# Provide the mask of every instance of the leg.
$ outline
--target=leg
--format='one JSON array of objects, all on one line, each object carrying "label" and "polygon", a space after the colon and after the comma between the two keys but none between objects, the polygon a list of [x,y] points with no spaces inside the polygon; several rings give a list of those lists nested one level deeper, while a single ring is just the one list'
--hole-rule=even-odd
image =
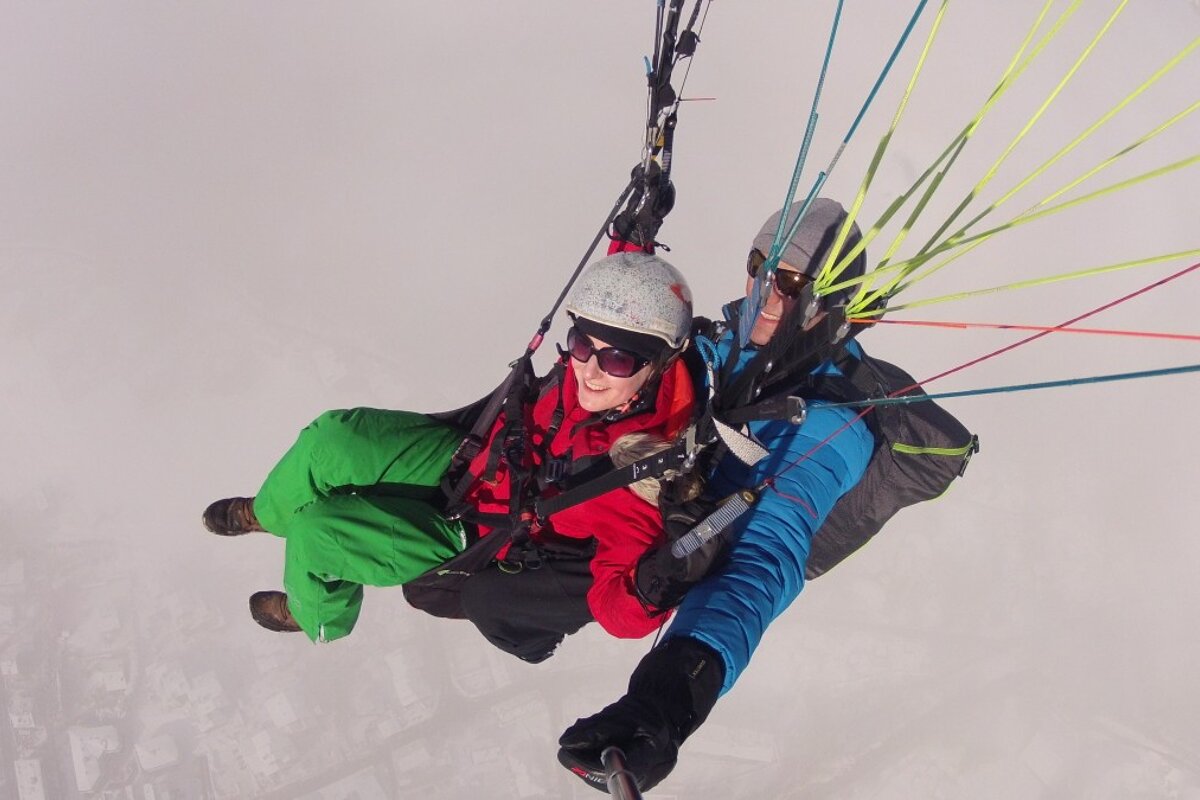
[{"label": "leg", "polygon": [[330,641],[349,634],[357,621],[363,595],[363,585],[396,586],[455,556],[465,545],[465,534],[461,523],[447,521],[433,506],[420,500],[388,496],[338,495],[310,504],[294,515],[289,525],[285,558],[284,583],[289,608],[297,623],[313,641]]},{"label": "leg", "polygon": [[313,502],[339,494],[348,494],[358,487],[372,487],[372,493],[423,498],[432,497],[463,435],[459,431],[420,414],[410,412],[359,408],[351,410],[325,412],[301,432],[297,440],[270,473],[254,500],[254,514],[264,528],[278,535],[287,536],[291,522],[298,511]]},{"label": "leg", "polygon": [[566,634],[574,633],[594,618],[587,604],[587,594],[593,579],[587,559],[551,559],[541,568],[512,574],[501,571],[495,563],[464,581],[462,592],[462,606],[466,615],[493,645],[530,663],[538,663],[550,657]]}]

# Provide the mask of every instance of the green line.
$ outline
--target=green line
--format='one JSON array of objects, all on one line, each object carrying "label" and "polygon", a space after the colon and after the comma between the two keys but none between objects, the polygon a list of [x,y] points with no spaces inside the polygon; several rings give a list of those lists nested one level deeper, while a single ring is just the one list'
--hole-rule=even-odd
[{"label": "green line", "polygon": [[890,306],[886,309],[871,309],[852,315],[863,318],[917,308],[972,297],[1012,290],[1039,286],[1057,282],[1109,273],[1178,259],[1200,256],[1200,248],[1155,256],[1096,268],[1092,268],[1006,284],[989,288],[949,294],[903,304]]},{"label": "green line", "polygon": [[[1040,165],[1029,175],[983,211],[963,226],[963,231],[970,228],[997,207],[1001,205],[1042,174],[1050,167],[1072,151],[1130,103],[1172,70],[1196,48],[1200,45],[1200,37],[1199,36],[1132,92],[1069,143]],[[1191,107],[1187,113],[1200,106],[1199,102]]]},{"label": "green line", "polygon": [[[933,192],[990,110],[1042,52],[1077,8],[1078,2],[1064,12],[1023,61],[1021,57],[1043,22],[1055,0],[1047,0],[1003,74],[980,110],[905,194],[898,198],[876,222],[866,236],[846,254],[832,271],[830,280],[841,274],[848,266],[876,237],[891,219],[944,159],[950,159],[920,202],[918,209],[909,220],[909,226],[932,196]],[[862,287],[850,304],[851,308],[875,286],[873,277],[888,261],[898,245],[894,243],[880,262],[860,283]],[[901,276],[871,296],[873,300],[887,294],[903,276]],[[818,295],[836,291],[846,284],[822,287],[819,282],[816,289]],[[905,229],[898,238],[901,242],[907,234]]]},{"label": "green line", "polygon": [[[938,254],[972,241],[962,236],[970,225],[982,218],[983,213],[924,257],[919,256],[898,264],[888,265],[887,269],[903,266],[902,274],[891,281],[884,291],[895,294],[922,280],[931,276],[976,247],[1000,229],[995,229],[987,237],[977,239],[959,252],[908,281],[903,280]],[[1035,210],[1051,202],[1087,180],[1112,164],[1118,159],[1149,141],[1200,108],[1200,101],[1197,101],[1105,160],[1081,176],[1019,214],[1012,222],[1031,217]],[[1148,82],[1153,82],[1168,70],[1173,69],[1200,42],[1199,38],[1187,46]],[[859,304],[863,310],[880,297],[883,291],[870,294],[860,293],[868,300],[862,303],[857,296],[853,305]],[[1086,199],[1093,199],[1101,194],[1093,194]],[[1146,179],[1156,176],[1148,173]]]},{"label": "green line", "polygon": [[1002,75],[1001,79],[978,112],[961,134],[962,142],[944,168],[931,184],[904,226],[876,266],[886,265],[899,248],[949,170],[987,115],[999,100],[1041,53],[1057,33],[1070,15],[1074,13],[1074,8],[1068,9],[1048,33],[1044,35],[1032,52],[1022,62],[1022,57],[1041,25],[1055,0],[1048,0],[1044,6]]},{"label": "green line", "polygon": [[[930,51],[948,7],[949,0],[943,0],[921,53],[918,62],[906,88],[888,131],[882,138],[873,157],[856,198],[843,223],[823,265],[817,274],[814,288],[819,290],[823,286],[832,282],[840,272],[835,274],[831,272],[833,262],[836,256],[844,246],[855,218],[860,210],[866,194],[889,143],[897,127]],[[911,22],[903,37],[907,37],[912,26]]]},{"label": "green line", "polygon": [[[939,228],[920,250],[918,255],[929,250],[967,206],[994,178],[1001,166],[1024,139],[1079,70],[1128,4],[1129,0],[1121,0],[1116,9],[1037,110],[990,168],[986,171],[984,176],[970,191],[951,215]],[[1078,4],[1073,2],[1072,10]]]},{"label": "green line", "polygon": [[[1200,154],[1188,158],[1119,182],[1068,201],[1024,214],[1006,223],[974,235],[964,238],[957,242],[943,244],[921,257],[891,265],[887,269],[909,266],[908,273],[912,272],[926,262],[948,250],[988,239],[1001,232],[1071,208],[1104,196],[1200,162]],[[893,294],[898,293],[909,286],[928,277],[936,270],[929,270],[922,275],[900,285]]]},{"label": "green line", "polygon": [[[967,230],[1072,148],[1114,114],[1127,102],[1180,63],[1184,57],[1200,44],[1200,38],[1197,38],[1140,87],[1073,142],[1040,167],[1036,172],[986,210],[978,215],[942,244],[956,247],[966,241],[963,236]],[[1021,219],[1038,208],[1056,199],[1114,163],[1118,159],[1155,137],[1200,108],[1199,100],[1105,160],[1081,176],[1019,214],[1016,219]],[[981,244],[983,240],[977,240],[968,247],[928,270],[920,276],[902,284],[903,279],[932,259],[916,257],[900,264],[911,264],[910,268],[889,283],[885,290],[894,293],[930,276]],[[946,251],[940,246],[929,255],[933,256]],[[879,297],[877,293],[871,297],[872,301]],[[877,272],[884,267],[876,267]],[[900,265],[887,265],[893,268]]]},{"label": "green line", "polygon": [[[1022,57],[1055,0],[1047,0],[1037,18],[982,108],[963,128],[935,160],[910,187],[885,210],[858,244],[843,256],[835,269],[842,270],[858,256],[878,235],[882,229],[945,159],[951,158],[941,172],[946,173],[990,109],[1033,61],[1049,41],[1050,37],[1045,37],[1035,50],[1017,67]],[[885,257],[876,266],[885,265],[890,258]]]}]

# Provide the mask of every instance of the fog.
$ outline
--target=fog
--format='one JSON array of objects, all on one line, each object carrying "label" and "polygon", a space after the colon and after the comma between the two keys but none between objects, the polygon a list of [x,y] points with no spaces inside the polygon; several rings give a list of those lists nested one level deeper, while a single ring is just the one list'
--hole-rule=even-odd
[{"label": "fog", "polygon": [[[282,543],[270,536],[212,537],[198,519],[210,500],[253,493],[299,430],[324,409],[369,406],[435,412],[490,392],[550,307],[640,157],[654,3],[619,0],[601,3],[211,2],[200,4],[10,0],[0,14],[0,364],[5,420],[0,478],[0,663],[8,729],[0,738],[0,796],[244,798],[547,798],[596,796],[555,762],[556,739],[566,725],[616,699],[651,641],[617,641],[591,625],[539,666],[494,651],[468,623],[434,619],[407,607],[399,589],[370,589],[355,634],[325,646],[258,628],[245,610],[249,593],[282,585]],[[902,512],[872,544],[809,587],[771,629],[748,670],[683,750],[678,767],[653,798],[1200,798],[1200,696],[1193,671],[1200,652],[1196,375],[1183,376],[945,401],[983,442],[968,472],[943,499]],[[679,199],[660,236],[709,316],[742,290],[745,250],[762,220],[782,204],[802,136],[834,3],[714,2],[684,95],[717,99],[682,104],[673,168]],[[899,303],[1199,248],[1200,195],[1194,165],[1005,232],[900,295]],[[860,213],[866,227],[925,169],[985,102],[1043,4],[962,0],[951,5]],[[1132,2],[971,206],[982,210],[1112,108],[1200,34],[1200,5],[1192,0]],[[1118,4],[1099,0],[1082,6],[984,122],[900,253],[914,253],[1020,133]],[[947,391],[1196,364],[1196,342],[1058,333],[929,385]],[[847,3],[826,84],[803,190],[836,149],[916,4]],[[1055,325],[1190,266],[1195,257],[900,312],[892,318]],[[1193,54],[993,215],[1005,222],[1196,102],[1200,69]],[[1023,338],[1021,332],[879,326],[862,335],[865,348],[926,378]],[[938,9],[932,3],[823,193],[851,202],[902,96]],[[1195,334],[1196,272],[1087,320],[1090,327]],[[1188,117],[1067,195],[1068,199],[1196,155],[1200,119]]]}]

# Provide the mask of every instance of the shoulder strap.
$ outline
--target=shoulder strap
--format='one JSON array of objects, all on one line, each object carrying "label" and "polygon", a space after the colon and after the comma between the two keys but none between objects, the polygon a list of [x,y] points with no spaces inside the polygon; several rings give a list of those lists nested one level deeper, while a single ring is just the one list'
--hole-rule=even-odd
[{"label": "shoulder strap", "polygon": [[542,523],[555,513],[595,498],[615,489],[623,487],[647,478],[660,478],[671,470],[678,470],[684,465],[695,446],[695,426],[690,426],[685,435],[681,437],[667,450],[648,456],[622,468],[614,468],[592,479],[550,498],[538,498],[534,504],[535,518]]},{"label": "shoulder strap", "polygon": [[460,507],[464,496],[477,477],[470,470],[470,465],[481,451],[494,425],[511,394],[522,385],[526,385],[531,375],[529,358],[522,358],[513,363],[508,375],[493,391],[471,429],[461,442],[452,457],[450,465],[441,482],[441,488],[446,497],[446,506],[452,518],[456,518],[462,511]]}]

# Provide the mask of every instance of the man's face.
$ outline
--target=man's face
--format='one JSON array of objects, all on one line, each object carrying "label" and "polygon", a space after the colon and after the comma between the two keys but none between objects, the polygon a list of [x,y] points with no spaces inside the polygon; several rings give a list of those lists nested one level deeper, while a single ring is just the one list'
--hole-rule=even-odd
[{"label": "man's face", "polygon": [[[807,280],[799,269],[790,264],[780,261],[777,266],[776,280],[769,296],[754,323],[750,339],[753,344],[761,346],[767,344],[775,333],[781,318],[794,307],[798,300],[799,291]],[[745,292],[748,297],[752,296],[757,268],[751,267],[752,274],[748,276]]]}]

